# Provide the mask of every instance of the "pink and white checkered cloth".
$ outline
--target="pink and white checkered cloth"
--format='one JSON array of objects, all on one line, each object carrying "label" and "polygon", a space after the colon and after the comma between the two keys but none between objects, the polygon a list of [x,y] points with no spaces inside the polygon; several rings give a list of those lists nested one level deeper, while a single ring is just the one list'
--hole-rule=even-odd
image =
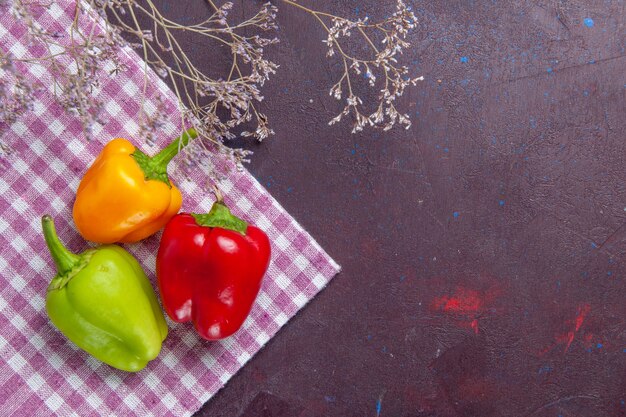
[{"label": "pink and white checkered cloth", "polygon": [[[41,232],[40,217],[46,213],[53,215],[61,240],[78,253],[89,245],[76,233],[72,220],[71,208],[81,176],[108,140],[119,136],[129,138],[149,153],[154,153],[178,134],[179,128],[174,121],[165,125],[155,147],[151,149],[138,139],[138,97],[144,84],[139,69],[142,62],[133,51],[123,51],[129,70],[108,80],[101,88],[107,124],[93,133],[97,140],[89,142],[84,139],[81,125],[77,118],[67,114],[55,101],[51,89],[40,94],[32,110],[18,119],[2,136],[1,141],[15,149],[14,153],[0,163],[0,415],[116,415],[190,415],[209,399],[300,309],[325,286],[340,268],[248,172],[231,170],[220,186],[234,212],[262,228],[273,243],[272,262],[251,315],[236,335],[218,343],[209,343],[199,338],[189,326],[170,323],[170,331],[160,355],[138,374],[126,373],[102,364],[77,348],[52,326],[45,313],[46,288],[55,271]],[[11,15],[0,11],[0,49],[9,50],[18,58],[27,56],[29,45],[25,36],[26,28]],[[207,212],[213,197],[204,190],[206,175],[199,173],[186,180],[177,180],[185,199],[184,211]],[[73,1],[57,1],[36,20],[43,26],[67,31],[74,11]],[[159,239],[159,234],[137,244],[126,246],[140,261],[154,284],[156,255]],[[172,121],[177,120],[175,95],[152,73],[150,82],[172,110]],[[30,67],[33,76],[45,82],[50,76],[43,67]],[[215,160],[217,166],[225,164],[223,160]]]}]

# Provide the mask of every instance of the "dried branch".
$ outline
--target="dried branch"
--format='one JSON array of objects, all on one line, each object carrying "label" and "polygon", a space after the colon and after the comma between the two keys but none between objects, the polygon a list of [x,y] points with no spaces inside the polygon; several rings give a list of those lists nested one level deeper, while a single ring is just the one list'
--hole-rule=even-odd
[{"label": "dried branch", "polygon": [[[408,67],[398,65],[397,56],[411,45],[405,40],[408,32],[415,27],[417,20],[415,16],[402,0],[397,1],[396,10],[389,18],[377,23],[370,23],[368,17],[353,21],[306,7],[292,0],[280,0],[284,3],[298,8],[313,16],[328,34],[327,39],[323,41],[328,46],[327,57],[338,55],[343,64],[343,74],[330,90],[330,95],[339,100],[345,97],[346,107],[328,123],[331,125],[337,123],[345,116],[352,114],[354,118],[353,133],[361,131],[367,126],[382,126],[385,131],[391,129],[397,123],[408,129],[412,125],[409,116],[398,111],[395,106],[395,100],[402,95],[407,87],[421,81],[423,77],[408,78]],[[376,71],[383,75],[384,85],[379,94],[379,102],[376,111],[367,116],[362,113],[363,100],[354,91],[352,74],[365,77],[370,87],[375,88],[377,79]],[[370,47],[371,57],[357,57],[347,52],[340,40],[351,36],[354,31]],[[376,46],[374,34],[382,38],[380,45]],[[347,94],[343,92],[347,88]]]},{"label": "dried branch", "polygon": [[[211,152],[219,152],[227,155],[239,165],[247,160],[250,151],[229,148],[226,144],[242,126],[256,126],[251,130],[244,130],[238,135],[262,140],[273,134],[266,116],[257,109],[263,98],[261,88],[279,66],[265,57],[265,48],[279,41],[275,36],[266,34],[276,29],[277,8],[269,3],[262,5],[254,16],[237,23],[230,19],[231,1],[218,6],[211,0],[206,0],[211,10],[208,17],[196,23],[184,25],[165,17],[151,0],[77,0],[73,22],[66,32],[61,33],[46,31],[33,17],[38,9],[52,6],[35,0],[15,0],[8,2],[0,0],[0,11],[8,9],[27,26],[30,44],[37,46],[28,50],[29,56],[16,57],[0,50],[0,123],[10,124],[22,113],[31,109],[35,94],[42,86],[29,83],[24,75],[27,65],[44,66],[53,76],[51,88],[64,109],[80,118],[86,138],[91,138],[94,125],[106,123],[102,118],[103,105],[98,94],[103,79],[127,70],[119,54],[125,47],[135,48],[143,58],[143,83],[141,102],[140,133],[151,143],[166,121],[165,103],[157,97],[148,101],[148,66],[170,83],[177,98],[181,126],[194,126],[202,138],[202,149],[189,150],[188,161],[192,164]],[[408,46],[406,35],[415,25],[415,15],[399,0],[392,16],[378,23],[370,23],[367,18],[353,21],[306,7],[293,0],[280,0],[283,4],[295,7],[311,15],[327,32],[328,57],[339,56],[343,65],[343,74],[329,92],[336,99],[345,99],[346,106],[329,124],[334,124],[351,113],[354,118],[353,132],[361,131],[365,126],[380,126],[387,130],[398,124],[410,127],[409,116],[396,110],[395,101],[407,88],[423,78],[409,78],[407,67],[397,65],[396,57]],[[227,47],[231,56],[228,73],[220,77],[211,76],[193,62],[179,42],[181,32],[200,37],[203,42]],[[364,116],[362,99],[355,93],[354,75],[364,76],[371,88],[377,88],[377,76],[383,80],[376,112]],[[349,54],[343,40],[355,32],[370,49],[370,56],[360,57]],[[150,28],[146,29],[145,21],[150,22]]]}]

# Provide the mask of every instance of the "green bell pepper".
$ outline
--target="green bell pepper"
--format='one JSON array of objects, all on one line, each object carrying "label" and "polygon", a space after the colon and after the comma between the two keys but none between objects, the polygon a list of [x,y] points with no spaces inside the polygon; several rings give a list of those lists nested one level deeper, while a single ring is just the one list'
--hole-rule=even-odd
[{"label": "green bell pepper", "polygon": [[41,218],[44,236],[58,272],[47,287],[46,310],[53,324],[72,342],[99,360],[121,370],[135,372],[142,369],[159,354],[162,343],[167,334],[167,326],[153,288],[137,260],[120,246],[107,245],[87,250],[80,254],[74,254],[64,247],[57,236],[53,220],[48,214]]}]

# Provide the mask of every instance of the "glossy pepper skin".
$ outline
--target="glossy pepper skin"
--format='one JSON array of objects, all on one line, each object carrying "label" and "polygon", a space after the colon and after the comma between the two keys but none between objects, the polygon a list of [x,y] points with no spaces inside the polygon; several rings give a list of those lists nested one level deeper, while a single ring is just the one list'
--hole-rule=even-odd
[{"label": "glossy pepper skin", "polygon": [[135,372],[142,369],[159,354],[163,340],[167,335],[167,325],[151,284],[136,259],[122,248],[115,245],[106,245],[77,254],[69,252],[58,239],[52,218],[44,215],[42,222],[45,239],[58,271],[47,288],[46,309],[51,321],[69,340],[102,362],[121,370]]},{"label": "glossy pepper skin", "polygon": [[152,158],[134,147],[128,140],[120,138],[114,139],[106,145],[87,171],[79,185],[73,209],[73,217],[78,230],[85,239],[98,243],[137,242],[153,234],[162,228],[172,216],[178,212],[182,203],[182,196],[177,187],[170,183],[167,173],[167,164],[177,153],[180,147],[186,145],[190,139],[198,136],[194,129],[190,129]]},{"label": "glossy pepper skin", "polygon": [[248,224],[232,215],[229,210],[219,199],[209,213],[200,215],[184,213],[174,216],[165,227],[157,256],[157,275],[161,297],[165,310],[171,319],[177,322],[192,321],[199,335],[208,340],[219,340],[234,334],[244,322],[250,311],[261,286],[262,279],[268,267],[270,258],[270,243],[266,234],[258,228]]}]

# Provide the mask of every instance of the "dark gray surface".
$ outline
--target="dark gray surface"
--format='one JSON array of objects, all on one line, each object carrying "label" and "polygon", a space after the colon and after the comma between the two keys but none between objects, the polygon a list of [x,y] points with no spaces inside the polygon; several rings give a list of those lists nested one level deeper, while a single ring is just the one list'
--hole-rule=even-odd
[{"label": "dark gray surface", "polygon": [[[252,149],[256,152],[248,168],[343,267],[343,272],[295,318],[197,414],[201,416],[596,416],[624,416],[626,412],[626,312],[623,256],[626,249],[625,141],[626,118],[625,31],[626,13],[623,1],[516,1],[510,2],[470,1],[410,2],[421,23],[410,39],[414,47],[404,55],[414,75],[424,74],[426,80],[406,95],[401,103],[415,120],[412,130],[370,131],[352,136],[346,123],[330,127],[326,123],[340,107],[326,92],[340,74],[337,65],[324,59],[323,32],[312,18],[278,1],[281,44],[268,53],[282,68],[266,87],[264,108],[277,135]],[[301,3],[344,16],[385,15],[394,10],[391,1],[321,1]],[[183,20],[204,13],[202,2],[187,2],[167,12]],[[217,52],[192,44],[199,60],[215,66]],[[250,14],[259,3],[249,1],[236,4],[236,13]]]}]

